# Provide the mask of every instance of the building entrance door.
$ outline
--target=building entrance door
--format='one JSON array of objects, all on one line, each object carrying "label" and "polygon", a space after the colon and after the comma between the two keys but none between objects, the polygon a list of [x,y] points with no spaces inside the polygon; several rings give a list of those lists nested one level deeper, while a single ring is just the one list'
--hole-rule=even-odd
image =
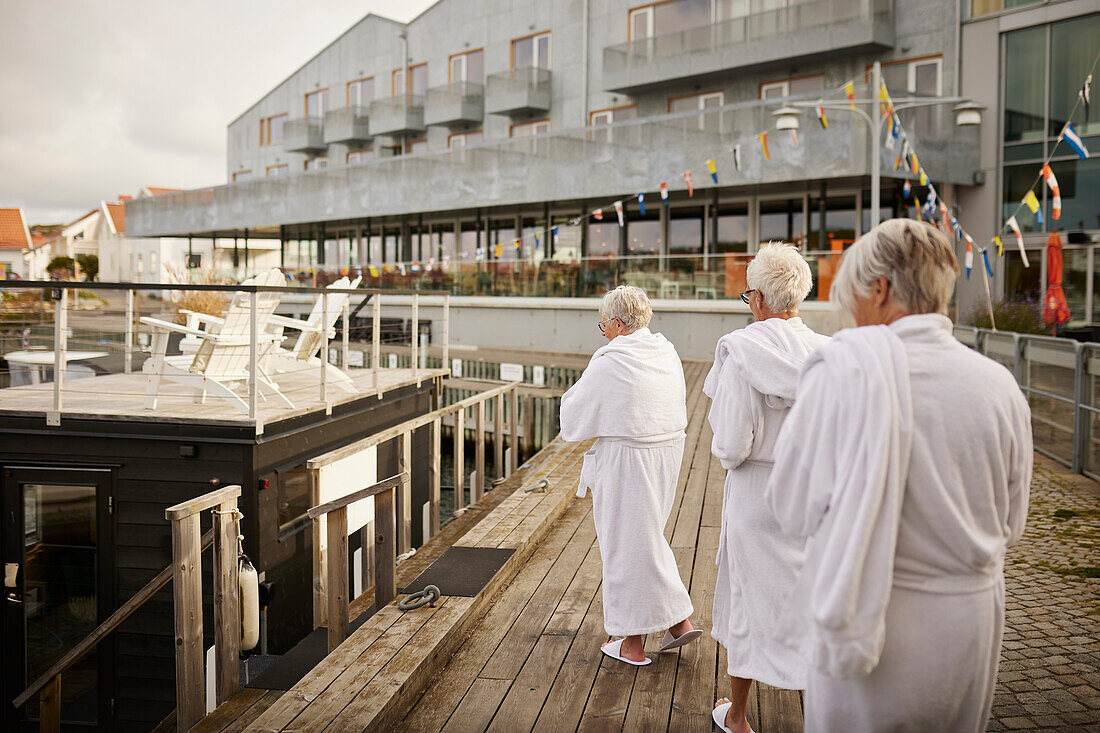
[{"label": "building entrance door", "polygon": [[[4,710],[3,729],[33,728],[40,715],[37,694],[17,711],[10,702],[64,656],[113,611],[113,585],[111,581],[111,519],[109,514],[110,470],[36,467],[5,467],[2,479],[3,640]],[[67,669],[61,678],[61,719],[65,728],[97,728],[109,726],[109,691],[113,689],[113,677],[104,661],[111,656],[104,643]]]}]

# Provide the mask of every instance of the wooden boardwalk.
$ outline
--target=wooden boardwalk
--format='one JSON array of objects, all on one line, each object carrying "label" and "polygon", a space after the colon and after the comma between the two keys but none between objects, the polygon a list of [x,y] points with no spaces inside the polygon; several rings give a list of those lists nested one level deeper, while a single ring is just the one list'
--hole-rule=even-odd
[{"label": "wooden boardwalk", "polygon": [[[639,669],[603,657],[599,646],[608,639],[603,628],[600,555],[591,514],[591,499],[577,500],[555,524],[512,583],[504,590],[446,665],[439,670],[403,720],[391,727],[391,731],[446,732],[507,731],[714,731],[710,713],[716,698],[728,695],[725,652],[706,632],[701,641],[674,652],[658,654],[660,634],[649,635],[645,648],[655,663]],[[694,625],[710,632],[725,471],[710,452],[712,434],[706,419],[709,402],[700,389],[709,364],[685,362],[688,391],[688,437],[674,505],[666,532],[695,607]],[[800,694],[757,685],[750,695],[750,722],[758,733],[802,730]]]}]

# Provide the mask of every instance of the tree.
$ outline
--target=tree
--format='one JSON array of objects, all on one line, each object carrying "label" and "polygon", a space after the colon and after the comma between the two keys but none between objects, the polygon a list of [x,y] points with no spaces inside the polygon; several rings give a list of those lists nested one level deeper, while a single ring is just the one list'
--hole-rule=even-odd
[{"label": "tree", "polygon": [[52,258],[45,268],[47,272],[53,279],[67,279],[71,277],[75,271],[75,264],[73,258],[64,255]]},{"label": "tree", "polygon": [[85,281],[93,281],[97,278],[99,267],[98,256],[93,254],[79,254],[76,259],[85,278]]}]

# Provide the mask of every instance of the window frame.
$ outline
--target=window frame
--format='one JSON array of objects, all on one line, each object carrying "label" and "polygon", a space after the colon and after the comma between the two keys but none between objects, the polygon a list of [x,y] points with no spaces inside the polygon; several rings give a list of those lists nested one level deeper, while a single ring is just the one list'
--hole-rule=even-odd
[{"label": "window frame", "polygon": [[252,169],[247,169],[245,170],[234,171],[232,174],[232,182],[234,183],[238,182],[238,176],[244,175],[248,176],[241,181],[252,180]]},{"label": "window frame", "polygon": [[[303,162],[303,171],[315,171],[327,169],[329,160],[328,154],[305,159]],[[322,167],[316,168],[310,168],[310,163],[321,160],[325,161],[325,165]]]},{"label": "window frame", "polygon": [[621,105],[590,111],[589,116],[589,126],[592,127],[598,125],[594,121],[594,117],[599,114],[610,114],[612,119],[607,122],[597,123],[602,125],[611,124],[614,122],[614,113],[620,110],[632,108],[636,110],[638,105],[634,103]]},{"label": "window frame", "polygon": [[518,68],[542,68],[533,63],[528,67],[517,67],[515,63],[515,47],[516,43],[522,41],[532,39],[532,52],[533,60],[537,60],[538,49],[537,38],[544,36],[547,38],[547,64],[546,69],[549,70],[552,65],[552,51],[551,30],[547,30],[529,34],[511,39],[510,44],[510,69],[515,70]]},{"label": "window frame", "polygon": [[328,104],[328,100],[329,86],[306,93],[303,98],[303,116],[309,119],[309,99],[311,96],[323,94],[325,102],[320,118],[323,119],[326,112],[329,111]]},{"label": "window frame", "polygon": [[[352,106],[350,99],[350,91],[352,85],[356,85],[366,81],[372,81],[372,97],[371,101],[373,101],[374,97],[373,89],[374,85],[373,83],[375,79],[374,74],[349,81],[346,85],[346,97],[345,102],[348,107]],[[369,102],[365,105],[360,101],[359,106],[369,106]]]},{"label": "window frame", "polygon": [[[373,159],[374,147],[370,147],[353,150],[350,150],[345,153],[345,165],[353,164],[350,159],[352,155],[358,155],[360,156],[365,153],[371,153],[372,157],[369,159]],[[367,161],[360,159],[354,162],[356,164],[360,164]]]},{"label": "window frame", "polygon": [[411,146],[423,143],[425,147],[424,150],[418,152],[427,152],[428,148],[428,141],[426,137],[422,137],[420,138],[412,139],[406,141],[404,146],[405,154],[415,154]]},{"label": "window frame", "polygon": [[[901,65],[906,65],[906,94],[915,94],[915,67],[930,62],[936,62],[937,70],[937,87],[935,96],[943,96],[943,54],[929,54],[927,55],[881,62],[881,67],[895,67]],[[867,65],[865,69],[865,83],[870,83],[873,65]],[[891,93],[898,93],[898,90],[891,90]]]},{"label": "window frame", "polygon": [[[653,38],[655,35],[655,5],[661,3],[651,3],[649,4],[628,9],[628,42]],[[639,37],[634,37],[634,17],[643,14],[647,15],[647,24],[648,35]],[[666,0],[667,3],[676,0]]]},{"label": "window frame", "polygon": [[[469,145],[465,141],[467,136],[480,133],[482,136],[482,142],[484,142],[484,131],[480,127],[479,129],[450,134],[448,137],[447,146],[448,149],[456,148],[464,148]],[[453,146],[452,142],[457,138],[462,138],[464,142],[459,146]]]},{"label": "window frame", "polygon": [[468,58],[464,58],[472,54],[480,52],[482,55],[482,80],[473,83],[484,84],[485,80],[485,71],[484,60],[485,58],[484,47],[481,47],[453,54],[448,57],[448,83],[453,84],[457,82],[453,77],[453,64],[455,60],[461,57],[463,58],[463,73],[467,78],[461,81],[466,83],[470,83],[468,76]]},{"label": "window frame", "polygon": [[509,127],[509,138],[516,138],[514,132],[516,128],[536,125],[545,124],[546,128],[545,132],[535,132],[521,137],[533,137],[544,134],[549,134],[550,130],[550,118],[541,118],[543,119],[525,121],[525,122],[511,124]]},{"label": "window frame", "polygon": [[[289,163],[279,163],[266,166],[265,177],[278,177],[282,175],[289,175],[290,172]],[[285,174],[280,174],[272,175],[272,170],[278,170],[281,169],[286,170]]]},{"label": "window frame", "polygon": [[822,92],[824,92],[825,86],[824,73],[816,73],[784,78],[760,83],[758,86],[758,99],[765,100],[764,93],[766,88],[783,85],[785,92],[780,98],[791,96],[791,82],[809,79],[818,78],[822,79]]},{"label": "window frame", "polygon": [[[412,75],[413,70],[421,67],[425,67],[425,87],[427,87],[427,69],[428,61],[412,64],[405,67],[392,70],[391,79],[391,92],[394,97],[413,94],[411,84]],[[402,93],[397,92],[396,78],[398,74],[405,74],[407,68],[408,73],[405,82],[405,89]]]},{"label": "window frame", "polygon": [[698,92],[670,97],[667,99],[667,110],[669,114],[673,113],[672,106],[674,102],[682,99],[695,98],[699,99],[699,104],[695,110],[700,112],[706,109],[705,104],[705,99],[716,97],[719,99],[719,107],[724,106],[724,90],[718,89],[705,92]]},{"label": "window frame", "polygon": [[260,119],[260,146],[264,147],[277,144],[281,144],[283,140],[271,141],[271,121],[280,117],[288,117],[288,113],[284,112],[264,117]]}]

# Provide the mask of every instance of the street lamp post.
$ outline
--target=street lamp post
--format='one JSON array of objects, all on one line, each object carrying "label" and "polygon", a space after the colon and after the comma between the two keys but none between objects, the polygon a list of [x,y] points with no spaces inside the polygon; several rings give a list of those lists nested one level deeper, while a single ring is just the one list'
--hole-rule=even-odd
[{"label": "street lamp post", "polygon": [[[876,96],[882,84],[881,63],[875,60],[872,67],[871,85],[872,93],[870,99],[854,99],[843,102],[827,101],[784,101],[785,107],[774,112],[778,129],[797,129],[799,125],[800,108],[818,108],[851,112],[868,124],[871,132],[871,213],[872,226],[878,223],[881,205],[881,142],[883,122],[887,119],[883,114]],[[962,97],[919,98],[892,99],[894,111],[947,104],[956,104],[956,126],[980,125],[982,106]]]}]

